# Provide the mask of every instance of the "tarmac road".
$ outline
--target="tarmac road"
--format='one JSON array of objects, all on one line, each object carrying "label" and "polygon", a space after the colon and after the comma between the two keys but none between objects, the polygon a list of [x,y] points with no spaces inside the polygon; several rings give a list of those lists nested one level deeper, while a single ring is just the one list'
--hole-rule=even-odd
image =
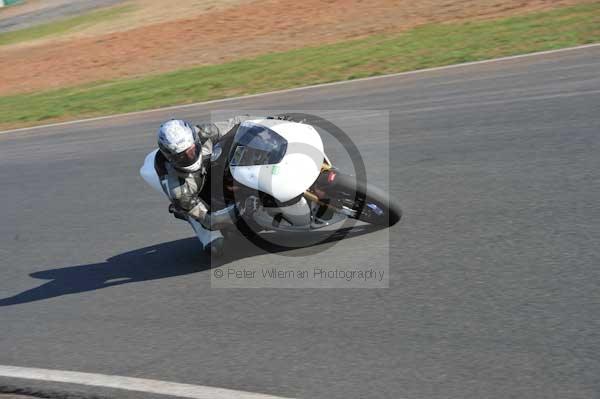
[{"label": "tarmac road", "polygon": [[10,15],[6,16],[0,12],[0,33],[22,29],[68,17],[79,15],[100,7],[109,6],[124,1],[122,0],[43,0],[43,4],[26,4],[15,6],[18,9],[8,9],[2,10],[8,13],[10,10]]},{"label": "tarmac road", "polygon": [[[0,135],[0,299],[0,364],[121,375],[229,388],[289,397],[318,398],[591,398],[600,396],[600,73],[600,46],[579,50],[338,85]],[[151,150],[157,124],[166,117],[205,118],[211,110],[227,108],[308,110],[390,110],[390,142],[370,139],[369,128],[356,118],[351,136],[365,158],[369,177],[381,184],[387,172],[377,160],[390,154],[390,191],[402,204],[406,217],[392,229],[350,237],[323,253],[302,258],[262,254],[242,242],[220,268],[246,264],[292,264],[318,262],[388,262],[386,238],[389,242],[389,289],[211,289],[211,271],[188,227],[167,215],[165,200],[145,186],[137,174],[143,156]],[[56,390],[58,385],[1,379],[0,384],[42,385]],[[107,392],[77,385],[79,392]],[[115,397],[136,397],[128,393],[109,391]]]}]

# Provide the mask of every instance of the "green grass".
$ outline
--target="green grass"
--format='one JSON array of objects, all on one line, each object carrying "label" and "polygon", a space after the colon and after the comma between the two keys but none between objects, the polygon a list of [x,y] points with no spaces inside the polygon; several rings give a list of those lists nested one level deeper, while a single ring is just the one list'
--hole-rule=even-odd
[{"label": "green grass", "polygon": [[79,29],[116,18],[132,10],[132,6],[127,5],[125,6],[105,8],[82,15],[32,27],[4,33],[0,33],[0,46],[24,42],[28,41],[53,36],[57,36],[72,31],[77,28]]},{"label": "green grass", "polygon": [[102,82],[38,93],[0,97],[0,127],[24,126],[56,120],[112,114],[254,93],[320,83],[344,80],[451,64],[591,43],[600,41],[600,3],[596,3],[489,21],[454,24],[427,25],[394,36],[377,36],[330,45],[265,55],[250,59],[128,80]]}]

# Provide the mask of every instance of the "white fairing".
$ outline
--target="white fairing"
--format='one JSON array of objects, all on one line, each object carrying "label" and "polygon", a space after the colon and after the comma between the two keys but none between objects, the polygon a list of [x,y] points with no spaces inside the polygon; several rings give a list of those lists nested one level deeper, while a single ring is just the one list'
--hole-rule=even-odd
[{"label": "white fairing", "polygon": [[159,178],[154,167],[155,157],[158,151],[159,150],[154,150],[146,156],[144,163],[140,170],[140,174],[145,181],[153,188],[159,192],[163,193]]},{"label": "white fairing", "polygon": [[322,141],[318,132],[311,125],[287,121],[268,119],[245,121],[243,124],[261,125],[267,127],[287,140],[288,144],[286,153],[280,162],[275,165],[231,166],[231,171],[235,180],[249,187],[266,193],[283,202],[287,201],[301,194],[309,188],[319,176],[325,155]]}]

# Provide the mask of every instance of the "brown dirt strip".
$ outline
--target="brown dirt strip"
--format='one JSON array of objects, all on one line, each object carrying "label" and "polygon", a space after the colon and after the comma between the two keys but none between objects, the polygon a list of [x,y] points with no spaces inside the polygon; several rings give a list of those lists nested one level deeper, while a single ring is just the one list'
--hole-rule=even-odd
[{"label": "brown dirt strip", "polygon": [[256,0],[229,8],[210,11],[194,16],[91,37],[52,42],[34,46],[0,47],[0,95],[49,89],[94,81],[137,76],[174,70],[193,66],[220,63],[261,54],[358,38],[377,33],[399,32],[424,23],[483,19],[520,14],[574,4],[594,2],[590,0],[424,0],[417,2],[410,0],[303,0]]}]

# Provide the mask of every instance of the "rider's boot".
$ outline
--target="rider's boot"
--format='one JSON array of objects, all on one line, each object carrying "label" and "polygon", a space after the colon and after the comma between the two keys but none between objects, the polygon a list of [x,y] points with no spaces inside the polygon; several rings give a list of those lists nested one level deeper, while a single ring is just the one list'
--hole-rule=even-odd
[{"label": "rider's boot", "polygon": [[224,253],[224,241],[225,241],[223,237],[219,237],[210,242],[205,248],[205,251],[209,252],[212,256],[217,257],[221,257]]},{"label": "rider's boot", "polygon": [[213,256],[220,256],[223,254],[224,244],[224,240],[223,236],[219,230],[211,230],[207,229],[200,223],[189,216],[188,221],[192,227],[195,232],[197,237],[202,244],[204,250],[209,252]]}]

